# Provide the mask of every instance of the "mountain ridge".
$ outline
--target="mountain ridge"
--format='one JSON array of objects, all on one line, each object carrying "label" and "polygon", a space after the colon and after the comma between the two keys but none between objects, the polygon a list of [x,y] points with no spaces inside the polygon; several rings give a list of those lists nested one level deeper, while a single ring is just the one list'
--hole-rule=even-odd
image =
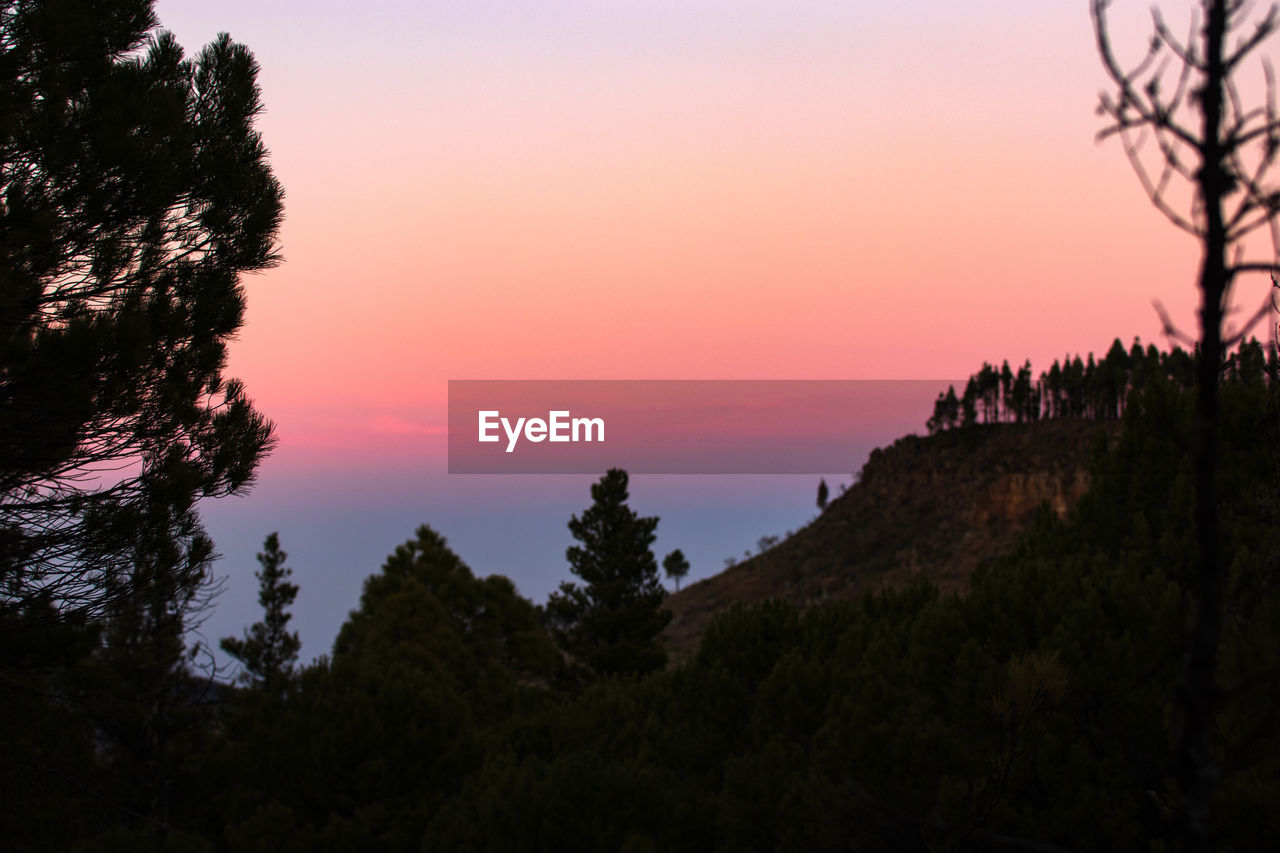
[{"label": "mountain ridge", "polygon": [[927,436],[909,435],[873,452],[853,483],[805,527],[772,547],[670,595],[663,605],[673,616],[662,637],[673,664],[686,659],[696,648],[702,632],[715,616],[733,606],[778,598],[802,608],[830,599],[855,599],[888,586],[898,586],[924,576],[945,592],[964,592],[974,568],[1013,549],[1044,503],[1061,518],[1089,488],[1091,464],[1100,442],[1113,443],[1121,428],[1117,421],[1054,419],[1040,422],[980,424]]}]

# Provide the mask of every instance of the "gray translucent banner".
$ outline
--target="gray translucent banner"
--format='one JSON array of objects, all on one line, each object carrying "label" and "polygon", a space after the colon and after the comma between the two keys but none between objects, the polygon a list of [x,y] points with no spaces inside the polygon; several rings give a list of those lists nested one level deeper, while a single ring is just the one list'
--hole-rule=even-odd
[{"label": "gray translucent banner", "polygon": [[449,474],[598,474],[615,466],[636,474],[849,474],[871,449],[910,432],[922,432],[936,398],[951,382],[936,380],[449,380],[448,457]]}]

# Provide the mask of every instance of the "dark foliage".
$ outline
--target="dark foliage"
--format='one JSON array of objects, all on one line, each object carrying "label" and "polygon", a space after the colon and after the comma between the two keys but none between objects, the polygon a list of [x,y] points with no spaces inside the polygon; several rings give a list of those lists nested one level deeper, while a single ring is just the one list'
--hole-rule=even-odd
[{"label": "dark foliage", "polygon": [[[361,602],[339,634],[332,656],[280,678],[280,690],[224,689],[217,714],[192,711],[193,682],[180,663],[181,644],[158,643],[147,684],[187,685],[145,714],[123,701],[114,719],[75,702],[145,689],[111,668],[114,649],[143,653],[119,633],[140,622],[124,619],[101,634],[67,632],[58,639],[60,659],[95,663],[45,671],[35,683],[68,698],[44,719],[30,718],[22,736],[28,754],[94,783],[92,788],[61,787],[33,774],[4,790],[24,812],[6,825],[14,849],[366,850],[780,850],[1176,849],[1180,837],[1172,723],[1185,620],[1197,603],[1181,581],[1194,571],[1193,394],[1166,378],[1130,395],[1117,442],[1100,443],[1089,492],[1063,520],[1047,508],[1015,552],[984,565],[964,596],[943,595],[927,582],[801,610],[779,601],[731,609],[710,624],[695,655],[676,669],[598,677],[584,687],[561,691],[560,658],[535,609],[504,578],[476,578],[438,534],[424,527],[367,580]],[[1280,748],[1273,725],[1280,711],[1280,463],[1276,430],[1280,385],[1242,370],[1224,380],[1222,481],[1225,556],[1231,568],[1219,678],[1223,685],[1216,740],[1224,773],[1215,797],[1212,837],[1223,849],[1249,850],[1280,832],[1272,803],[1280,792]],[[597,502],[618,509],[621,493],[598,490]],[[916,441],[952,444],[961,434]]]},{"label": "dark foliage", "polygon": [[674,581],[678,592],[681,581],[687,574],[691,566],[680,549],[676,549],[667,555],[663,561],[663,567],[666,575]]},{"label": "dark foliage", "polygon": [[254,624],[242,638],[227,637],[221,640],[221,648],[243,665],[242,679],[250,683],[274,684],[292,672],[300,647],[299,635],[286,629],[292,615],[286,610],[293,602],[299,590],[298,586],[288,581],[293,571],[284,565],[288,554],[279,548],[278,533],[273,532],[265,539],[263,551],[256,556],[262,568],[255,573],[260,585],[259,602],[265,612],[263,620]]},{"label": "dark foliage", "polygon": [[173,849],[196,843],[177,823],[196,809],[200,761],[216,728],[209,704],[216,689],[197,664],[208,663],[184,637],[214,594],[207,574],[214,550],[196,512],[199,499],[243,491],[271,442],[271,424],[253,408],[239,383],[224,376],[227,343],[244,320],[241,275],[273,266],[283,197],[253,123],[261,109],[253,55],[224,35],[189,59],[171,35],[157,30],[151,3],[141,0],[0,2],[0,762],[6,849]]},{"label": "dark foliage", "polygon": [[252,408],[240,384],[223,377],[227,341],[243,323],[244,299],[239,276],[275,264],[275,235],[282,216],[282,192],[266,162],[266,149],[251,123],[260,111],[256,63],[248,50],[223,36],[189,60],[171,35],[158,30],[147,0],[0,2],[0,621],[22,611],[82,620],[104,614],[115,597],[129,596],[140,536],[163,535],[182,557],[174,570],[193,572],[212,550],[194,509],[197,499],[244,489],[270,442],[271,425]]},{"label": "dark foliage", "polygon": [[[1164,353],[1150,345],[1144,350],[1137,338],[1128,352],[1117,338],[1103,360],[1096,361],[1091,353],[1083,363],[1079,356],[1064,358],[1061,366],[1057,360],[1034,381],[1029,360],[1007,384],[991,366],[984,363],[980,371],[969,379],[962,399],[956,396],[954,385],[939,395],[927,424],[929,434],[978,423],[1013,422],[1021,423],[1053,418],[1115,421],[1122,418],[1130,394],[1161,378],[1188,390],[1196,381],[1194,357],[1176,346]],[[1248,381],[1261,381],[1268,368],[1268,359],[1260,342],[1248,339],[1223,361],[1222,374]],[[1274,374],[1275,350],[1269,359]]]},{"label": "dark foliage", "polygon": [[597,675],[642,674],[663,668],[667,657],[657,638],[671,616],[659,608],[666,594],[659,580],[657,563],[651,549],[659,519],[640,517],[628,507],[628,477],[625,471],[614,468],[590,488],[594,504],[569,522],[569,530],[582,545],[571,546],[566,554],[572,572],[583,581],[583,586],[565,581],[549,599],[546,610],[556,639],[577,663]]},{"label": "dark foliage", "polygon": [[[569,705],[545,708],[538,738],[501,751],[436,815],[426,844],[459,849],[554,849],[559,837],[585,849],[760,850],[1095,849],[1169,849],[1177,837],[1170,719],[1181,656],[1181,627],[1192,602],[1177,579],[1194,568],[1191,482],[1188,472],[1192,397],[1174,383],[1159,380],[1131,399],[1118,447],[1099,456],[1094,488],[1064,523],[1048,510],[1019,551],[980,570],[967,597],[941,597],[926,584],[799,612],[781,602],[734,610],[714,621],[688,664],[643,681],[600,681]],[[1280,752],[1272,723],[1280,707],[1275,609],[1279,606],[1274,384],[1227,382],[1224,475],[1233,593],[1222,678],[1240,687],[1223,700],[1223,755],[1235,758],[1221,791],[1214,832],[1225,849],[1251,849],[1280,830],[1273,810],[1262,806],[1280,785]]]}]

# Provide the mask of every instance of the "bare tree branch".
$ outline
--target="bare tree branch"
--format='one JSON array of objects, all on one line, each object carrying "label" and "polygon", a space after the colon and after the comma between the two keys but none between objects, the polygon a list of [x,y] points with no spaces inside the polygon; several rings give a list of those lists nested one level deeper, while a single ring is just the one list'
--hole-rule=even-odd
[{"label": "bare tree branch", "polygon": [[1195,338],[1182,331],[1173,320],[1170,314],[1160,301],[1154,300],[1153,307],[1162,321],[1162,332],[1168,339],[1176,341],[1184,346],[1194,349],[1196,342]]},{"label": "bare tree branch", "polygon": [[[1098,112],[1109,120],[1096,139],[1119,136],[1127,159],[1153,206],[1177,227],[1196,236],[1203,250],[1198,280],[1200,331],[1198,339],[1181,330],[1159,301],[1154,303],[1167,337],[1198,349],[1194,519],[1198,551],[1198,573],[1183,588],[1194,618],[1184,638],[1185,659],[1174,697],[1175,715],[1173,761],[1180,800],[1175,817],[1182,850],[1208,851],[1211,831],[1210,809],[1220,774],[1214,742],[1216,721],[1224,697],[1217,680],[1226,579],[1221,550],[1216,494],[1218,388],[1226,356],[1266,315],[1280,289],[1280,189],[1269,178],[1280,153],[1280,126],[1273,69],[1264,57],[1261,63],[1267,89],[1262,106],[1246,106],[1234,75],[1245,61],[1280,27],[1280,6],[1274,4],[1245,32],[1251,5],[1244,0],[1201,0],[1203,26],[1194,13],[1187,41],[1176,39],[1159,11],[1153,11],[1153,33],[1143,58],[1133,71],[1125,72],[1115,57],[1105,15],[1110,0],[1094,0],[1091,6],[1099,57],[1116,89],[1100,96]],[[1271,273],[1273,297],[1250,314],[1240,329],[1231,328],[1233,287],[1241,273]],[[1245,238],[1266,226],[1270,233],[1274,261],[1245,260]],[[1169,73],[1170,56],[1180,67],[1172,99],[1161,97],[1162,78]],[[1178,178],[1190,189],[1190,203],[1184,211],[1169,202]],[[1152,150],[1142,151],[1147,131],[1156,139]],[[1188,129],[1198,119],[1198,130]]]},{"label": "bare tree branch", "polygon": [[1224,72],[1229,75],[1234,71],[1234,67],[1263,42],[1275,31],[1277,16],[1280,10],[1276,5],[1271,5],[1264,19],[1256,24],[1254,33],[1238,44],[1235,53],[1223,58]]}]

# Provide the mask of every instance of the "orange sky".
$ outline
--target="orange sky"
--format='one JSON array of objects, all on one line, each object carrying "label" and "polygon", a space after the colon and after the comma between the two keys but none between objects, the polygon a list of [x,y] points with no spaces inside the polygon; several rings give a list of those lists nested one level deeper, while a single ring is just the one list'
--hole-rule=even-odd
[{"label": "orange sky", "polygon": [[[985,359],[1046,361],[1068,351],[1104,350],[1114,336],[1158,338],[1155,297],[1191,328],[1196,247],[1149,208],[1117,144],[1094,144],[1096,96],[1102,84],[1086,2],[901,3],[874,13],[850,3],[475,3],[425,9],[417,3],[373,3],[357,22],[346,4],[159,1],[158,15],[191,50],[227,29],[258,56],[267,111],[260,125],[288,194],[282,267],[248,281],[250,312],[231,364],[291,442],[356,442],[394,423],[429,432],[440,424],[448,378],[933,378],[966,375]],[[1119,3],[1116,28],[1139,49],[1144,5]],[[1255,282],[1248,302],[1260,301],[1266,288]]]},{"label": "orange sky", "polygon": [[[157,0],[156,13],[191,53],[226,30],[257,56],[266,111],[259,125],[287,194],[281,267],[247,279],[248,320],[232,350],[231,371],[278,426],[281,441],[247,500],[218,502],[206,512],[219,547],[239,569],[218,616],[232,632],[253,613],[252,551],[273,528],[311,574],[298,605],[308,653],[323,652],[368,572],[423,520],[437,526],[481,573],[504,572],[536,601],[566,577],[564,521],[585,505],[586,482],[446,476],[445,405],[448,379],[951,379],[963,379],[986,361],[1031,359],[1038,371],[1066,353],[1104,352],[1114,337],[1162,342],[1154,298],[1193,331],[1197,245],[1150,208],[1117,143],[1095,144],[1097,95],[1104,85],[1086,0],[902,0],[893,4],[834,0],[470,0],[466,2]],[[663,515],[660,548],[682,547],[695,563],[691,581],[720,569],[720,558],[812,515],[814,483],[734,480],[674,483],[636,478],[632,495],[640,511]],[[1149,2],[1114,2],[1115,35],[1123,58],[1136,59],[1145,47]],[[1262,303],[1268,285],[1254,280],[1240,294],[1249,308]],[[923,415],[900,430],[923,430]]]}]

